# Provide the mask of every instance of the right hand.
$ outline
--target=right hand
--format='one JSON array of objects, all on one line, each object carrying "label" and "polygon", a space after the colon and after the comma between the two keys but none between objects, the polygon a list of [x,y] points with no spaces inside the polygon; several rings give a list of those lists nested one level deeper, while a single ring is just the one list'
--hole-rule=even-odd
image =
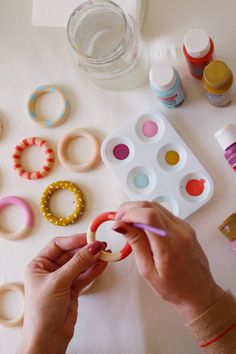
[{"label": "right hand", "polygon": [[[202,314],[205,310],[221,297],[224,292],[215,282],[211,274],[208,261],[196,237],[195,232],[191,226],[184,221],[176,217],[165,208],[158,204],[153,202],[129,202],[122,205],[116,215],[116,223],[113,228],[116,231],[125,235],[133,250],[135,257],[138,270],[141,275],[155,292],[163,298],[173,304],[176,309],[187,323]],[[168,236],[164,238],[158,236],[150,232],[140,230],[130,225],[132,223],[143,223],[154,227],[161,228],[168,231]]]}]

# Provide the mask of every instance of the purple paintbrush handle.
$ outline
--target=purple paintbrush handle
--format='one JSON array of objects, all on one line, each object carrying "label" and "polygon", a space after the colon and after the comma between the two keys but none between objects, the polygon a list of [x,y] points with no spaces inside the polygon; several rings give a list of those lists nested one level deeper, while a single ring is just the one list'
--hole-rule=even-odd
[{"label": "purple paintbrush handle", "polygon": [[151,232],[161,237],[166,237],[168,236],[168,232],[162,229],[156,228],[149,225],[144,224],[140,223],[133,223],[132,225],[137,228]]}]

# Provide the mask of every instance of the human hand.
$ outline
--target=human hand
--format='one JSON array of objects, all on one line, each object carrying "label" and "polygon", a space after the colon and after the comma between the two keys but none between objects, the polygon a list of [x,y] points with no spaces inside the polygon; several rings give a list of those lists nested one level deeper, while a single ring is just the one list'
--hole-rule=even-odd
[{"label": "human hand", "polygon": [[106,244],[102,242],[96,241],[90,245],[86,245],[86,235],[77,235],[69,237],[54,238],[27,266],[25,284],[25,312],[24,319],[23,336],[17,354],[58,354],[65,353],[67,347],[74,333],[74,327],[77,319],[78,299],[80,292],[101,274],[105,270],[107,263],[98,259],[102,249],[106,249]]},{"label": "human hand", "polygon": [[[163,299],[172,303],[187,323],[200,315],[222,295],[223,291],[215,282],[210,271],[208,261],[196,237],[195,232],[189,224],[170,213],[167,209],[156,203],[152,202],[129,202],[122,205],[116,215],[115,219],[118,220],[112,229],[125,235],[133,250],[135,257],[138,270],[140,274],[152,288],[156,294],[160,295]],[[143,223],[154,227],[161,228],[168,231],[168,236],[164,238],[158,236],[150,232],[140,230],[130,225],[132,223]]]}]

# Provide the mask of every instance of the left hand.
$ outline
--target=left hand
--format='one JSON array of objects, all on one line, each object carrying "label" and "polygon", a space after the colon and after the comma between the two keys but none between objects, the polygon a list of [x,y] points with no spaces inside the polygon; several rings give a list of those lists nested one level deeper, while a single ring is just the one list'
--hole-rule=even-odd
[{"label": "left hand", "polygon": [[106,248],[106,244],[102,242],[97,241],[87,246],[85,234],[68,237],[56,238],[51,241],[27,267],[25,283],[25,311],[23,333],[23,337],[17,354],[58,354],[65,353],[67,347],[74,333],[74,327],[77,321],[78,299],[80,292],[93,281],[105,270],[107,263],[98,259],[102,250]]}]

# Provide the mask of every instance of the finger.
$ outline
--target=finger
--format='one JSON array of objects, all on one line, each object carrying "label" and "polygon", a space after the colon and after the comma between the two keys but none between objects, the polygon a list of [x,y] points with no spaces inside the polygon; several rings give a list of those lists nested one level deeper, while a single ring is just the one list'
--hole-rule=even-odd
[{"label": "finger", "polygon": [[154,207],[158,210],[160,210],[175,223],[179,224],[183,222],[180,218],[177,217],[166,208],[161,205],[160,203],[154,202],[152,203]]},{"label": "finger", "polygon": [[135,258],[138,270],[141,276],[147,279],[151,278],[154,274],[158,275],[155,269],[154,264],[152,253],[149,241],[144,231],[136,228],[122,221],[118,221],[113,225],[113,230],[124,235],[128,241],[131,246],[134,253]]},{"label": "finger", "polygon": [[119,209],[116,214],[115,219],[116,220],[120,220],[124,216],[125,212],[132,208],[141,208],[150,207],[151,203],[152,202],[144,201],[133,201],[131,202],[126,202],[122,204],[119,208]]},{"label": "finger", "polygon": [[98,277],[103,273],[107,266],[107,262],[102,261],[100,260],[99,260],[88,269],[83,273],[79,275],[73,284],[73,290],[79,295],[80,292]]},{"label": "finger", "polygon": [[164,238],[150,232],[145,231],[145,232],[150,243],[151,248],[155,256],[159,257],[162,255],[167,253],[170,247],[172,231],[176,226],[161,210],[157,211],[154,207],[150,208],[132,208],[127,211],[121,220],[130,223],[142,223],[148,225],[168,231],[168,237]]},{"label": "finger", "polygon": [[94,242],[78,250],[71,259],[55,272],[63,284],[70,286],[80,273],[84,272],[90,267],[97,261],[104,246],[102,242],[94,241]]},{"label": "finger", "polygon": [[86,239],[86,234],[76,234],[78,235],[74,235],[66,237],[59,237],[55,238],[49,242],[47,246],[38,254],[39,257],[43,257],[47,258],[52,261],[55,261],[58,257],[62,255],[64,251],[68,251],[73,249],[80,248],[86,245],[87,244]]},{"label": "finger", "polygon": [[[61,267],[62,266],[66,263],[74,256],[77,251],[78,253],[79,248],[75,249],[65,252],[60,256],[59,257],[55,262],[57,266]],[[103,250],[105,250],[107,246],[107,243],[106,242],[102,242],[103,246]]]}]

